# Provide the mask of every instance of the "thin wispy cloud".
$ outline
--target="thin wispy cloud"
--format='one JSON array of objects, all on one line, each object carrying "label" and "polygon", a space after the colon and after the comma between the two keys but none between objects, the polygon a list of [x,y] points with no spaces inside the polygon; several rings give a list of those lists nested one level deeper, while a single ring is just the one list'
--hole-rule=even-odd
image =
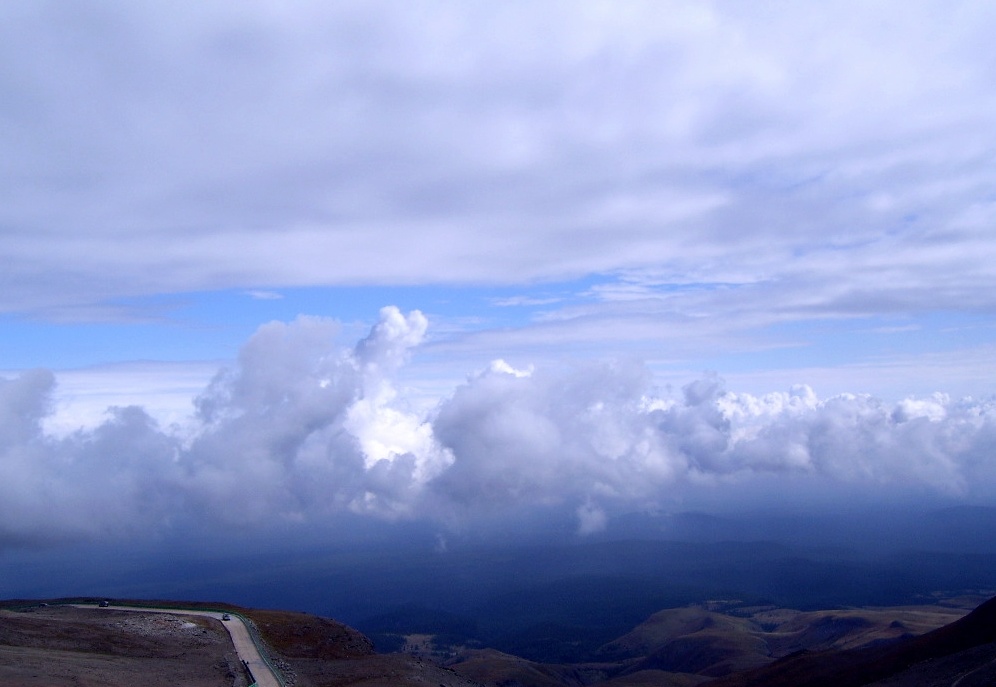
[{"label": "thin wispy cloud", "polygon": [[872,330],[876,333],[888,335],[889,334],[900,334],[908,332],[916,332],[922,328],[918,325],[898,325],[894,326],[878,327]]},{"label": "thin wispy cloud", "polygon": [[491,300],[492,304],[498,307],[513,307],[536,306],[542,306],[554,304],[562,301],[564,298],[549,296],[511,296],[513,297],[498,298]]},{"label": "thin wispy cloud", "polygon": [[278,292],[272,291],[256,290],[246,291],[246,295],[256,300],[281,300],[284,296]]}]

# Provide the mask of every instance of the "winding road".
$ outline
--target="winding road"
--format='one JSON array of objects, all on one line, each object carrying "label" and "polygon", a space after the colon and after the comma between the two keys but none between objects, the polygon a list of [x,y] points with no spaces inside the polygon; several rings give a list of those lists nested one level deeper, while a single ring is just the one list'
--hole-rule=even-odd
[{"label": "winding road", "polygon": [[[135,607],[113,605],[105,607],[110,610],[140,612],[165,613],[180,616],[203,616],[213,618],[222,622],[229,634],[239,657],[249,668],[259,687],[282,687],[281,683],[268,664],[264,661],[251,637],[248,629],[242,619],[236,615],[230,615],[230,620],[223,620],[224,612],[178,609]],[[73,604],[80,608],[96,608],[91,604]]]}]

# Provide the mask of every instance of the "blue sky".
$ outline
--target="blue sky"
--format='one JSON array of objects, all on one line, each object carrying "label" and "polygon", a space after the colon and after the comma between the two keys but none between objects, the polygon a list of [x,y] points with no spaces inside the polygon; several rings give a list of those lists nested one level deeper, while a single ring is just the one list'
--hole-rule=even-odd
[{"label": "blue sky", "polygon": [[[996,8],[974,2],[647,3],[201,3],[181,6],[109,1],[78,4],[7,2],[0,9],[0,363],[10,418],[32,419],[4,445],[11,475],[25,435],[43,442],[110,431],[118,407],[138,407],[187,460],[213,466],[194,492],[224,472],[205,437],[248,413],[280,383],[338,389],[353,401],[321,416],[353,437],[344,455],[361,455],[368,496],[341,496],[340,507],[385,517],[445,517],[425,505],[426,494],[462,473],[469,484],[506,460],[509,475],[523,468],[497,446],[468,443],[461,432],[521,422],[518,453],[552,461],[533,486],[539,502],[612,509],[647,507],[654,495],[622,486],[627,479],[667,485],[763,469],[758,440],[785,430],[799,398],[817,416],[847,399],[886,418],[924,417],[947,439],[964,430],[971,452],[985,447],[996,375],[996,46]],[[672,462],[651,479],[637,469],[548,493],[546,479],[566,469],[543,443],[615,403],[621,404],[592,444],[563,450],[610,459],[658,449]],[[708,425],[725,437],[706,461],[677,435],[700,426],[688,418],[672,426],[654,414],[697,407],[693,388],[704,380],[719,380]],[[532,401],[581,379],[599,379],[600,391],[570,419]],[[933,449],[939,467],[916,473],[948,495],[964,489],[978,465]],[[848,481],[847,474],[892,475],[888,456],[870,455],[865,471],[823,466],[810,436],[808,463],[778,463]],[[299,493],[300,508],[285,517],[320,517],[324,510]],[[638,440],[651,424],[670,438],[653,450]],[[361,340],[377,341],[377,363],[364,362]],[[234,404],[212,420],[203,401]],[[896,427],[886,443],[894,450],[905,430]],[[304,458],[271,454],[275,466]],[[258,393],[248,380],[271,377]]]}]

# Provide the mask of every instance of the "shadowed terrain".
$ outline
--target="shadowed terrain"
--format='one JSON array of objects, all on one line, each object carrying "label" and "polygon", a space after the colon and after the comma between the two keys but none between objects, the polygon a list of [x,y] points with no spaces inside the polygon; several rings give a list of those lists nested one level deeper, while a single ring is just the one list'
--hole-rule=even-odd
[{"label": "shadowed terrain", "polygon": [[747,606],[735,601],[717,601],[662,610],[623,635],[599,647],[592,661],[568,665],[533,662],[497,651],[474,649],[457,653],[448,665],[480,682],[505,685],[600,685],[606,687],[639,687],[643,685],[696,685],[723,676],[736,675],[758,669],[798,652],[831,654],[846,648],[894,644],[961,619],[977,599],[949,599],[946,604],[887,608],[839,609],[806,612],[770,606]]},{"label": "shadowed terrain", "polygon": [[330,619],[294,612],[248,609],[221,603],[126,601],[115,603],[161,608],[177,607],[177,615],[98,608],[79,608],[59,603],[15,601],[0,603],[0,684],[30,687],[73,686],[134,686],[165,687],[180,684],[196,687],[244,687],[248,681],[222,623],[209,618],[182,615],[182,607],[238,612],[255,625],[267,648],[269,656],[289,684],[301,687],[330,687],[340,685],[442,685],[446,687],[468,687],[473,683],[449,670],[415,656],[374,654],[371,642],[360,633]]},{"label": "shadowed terrain", "polygon": [[[177,615],[24,601],[0,603],[0,682],[37,687],[44,685],[174,685],[245,687],[248,682],[221,621],[182,614],[182,607],[236,612],[247,618],[259,633],[269,658],[292,687],[439,685],[443,687],[649,687],[690,687],[703,684],[719,687],[752,687],[785,685],[911,687],[919,686],[974,687],[991,684],[996,675],[996,598],[980,604],[977,597],[939,596],[933,603],[917,606],[848,608],[807,611],[724,599],[660,610],[619,636],[600,645],[585,661],[544,663],[487,647],[449,643],[455,635],[425,633],[401,635],[400,652],[377,654],[367,636],[334,620],[297,612],[247,609],[227,604],[137,601],[116,603],[138,606],[177,608]],[[461,619],[449,615],[436,621],[439,630],[453,629]],[[564,627],[546,628],[564,643]],[[542,640],[543,628],[535,628],[532,641]]]},{"label": "shadowed terrain", "polygon": [[996,597],[984,603],[971,613],[960,620],[920,636],[894,642],[841,651],[811,652],[802,651],[758,670],[728,677],[709,684],[713,687],[775,687],[804,684],[813,687],[861,687],[871,685],[897,687],[922,686],[979,687],[996,683]]}]

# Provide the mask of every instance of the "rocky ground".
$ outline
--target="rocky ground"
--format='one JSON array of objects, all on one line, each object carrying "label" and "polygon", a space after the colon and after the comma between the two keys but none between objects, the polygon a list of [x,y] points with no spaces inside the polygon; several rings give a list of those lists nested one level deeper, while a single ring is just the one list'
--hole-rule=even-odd
[{"label": "rocky ground", "polygon": [[[36,603],[10,604],[0,611],[0,685],[7,687],[174,687],[179,684],[189,687],[245,687],[248,682],[222,622],[203,617]],[[473,687],[476,683],[422,658],[403,654],[376,655],[367,637],[333,620],[299,613],[231,608],[249,618],[269,647],[268,653],[291,687],[332,687],[342,685],[373,687]]]},{"label": "rocky ground", "polygon": [[0,684],[23,687],[133,687],[172,687],[180,683],[191,687],[229,687],[246,685],[239,662],[226,631],[218,621],[202,618],[97,609],[81,609],[68,606],[39,606],[15,610],[0,610]]}]

